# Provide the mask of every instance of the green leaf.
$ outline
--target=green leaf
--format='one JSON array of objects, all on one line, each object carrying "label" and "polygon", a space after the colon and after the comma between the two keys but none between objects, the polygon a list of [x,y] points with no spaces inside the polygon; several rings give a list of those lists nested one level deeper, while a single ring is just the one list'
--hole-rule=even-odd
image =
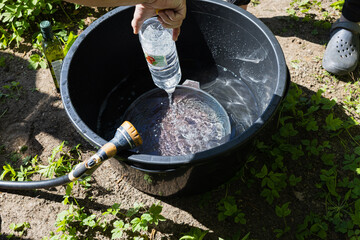
[{"label": "green leaf", "polygon": [[306,126],[306,130],[309,131],[318,131],[317,121],[313,118],[310,118]]},{"label": "green leaf", "polygon": [[235,223],[246,224],[245,214],[243,213],[239,213],[235,218],[235,220],[234,218]]},{"label": "green leaf", "polygon": [[148,222],[142,219],[138,218],[135,218],[131,221],[132,227],[133,232],[140,232],[142,230],[147,231],[148,229]]},{"label": "green leaf", "polygon": [[354,153],[360,156],[360,147],[356,147],[354,150]]},{"label": "green leaf", "polygon": [[268,171],[267,167],[268,166],[264,165],[263,166],[260,173],[257,173],[255,176],[258,178],[263,178],[267,175]]},{"label": "green leaf", "polygon": [[205,235],[209,232],[208,230],[204,231],[198,228],[190,228],[192,229],[178,240],[200,240],[204,239]]},{"label": "green leaf", "polygon": [[126,215],[127,217],[131,217],[137,213],[139,212],[139,211],[142,207],[142,205],[137,203],[134,203],[134,204],[133,208],[131,208],[127,211]]},{"label": "green leaf", "polygon": [[9,172],[11,175],[11,179],[14,180],[15,180],[16,174],[17,176],[15,169],[9,164],[5,164],[3,167],[4,170],[0,177],[0,178],[2,181]]},{"label": "green leaf", "polygon": [[110,239],[121,239],[122,235],[123,235],[124,227],[124,222],[121,220],[116,220],[113,224],[114,228],[111,232],[112,234],[112,238]]},{"label": "green leaf", "polygon": [[152,223],[158,225],[159,220],[160,221],[164,221],[166,220],[164,216],[161,215],[162,209],[163,207],[159,204],[153,204],[148,211],[152,218],[153,219],[149,222]]},{"label": "green leaf", "polygon": [[355,206],[354,214],[351,214],[351,217],[353,221],[353,223],[359,226],[360,226],[360,199],[357,199],[355,202],[354,206]]},{"label": "green leaf", "polygon": [[121,205],[117,203],[115,203],[110,207],[112,208],[107,209],[107,211],[102,214],[105,215],[111,214],[115,216],[119,213],[120,209],[120,207]]},{"label": "green leaf", "polygon": [[141,220],[144,220],[148,222],[152,222],[153,218],[152,217],[149,213],[145,213],[141,215]]},{"label": "green leaf", "polygon": [[301,182],[302,178],[301,176],[299,177],[295,177],[295,176],[294,174],[290,175],[289,180],[290,187],[291,186],[296,186],[297,183]]},{"label": "green leaf", "polygon": [[335,131],[341,128],[343,123],[343,121],[338,118],[334,118],[333,113],[330,113],[326,118],[325,123],[326,121],[326,126],[324,128],[327,130],[331,131]]},{"label": "green leaf", "polygon": [[249,232],[240,240],[247,240],[250,235],[250,232]]},{"label": "green leaf", "polygon": [[294,129],[293,124],[291,123],[287,123],[282,127],[281,127],[279,131],[280,131],[280,135],[284,137],[288,137],[295,136],[298,134],[298,131]]},{"label": "green leaf", "polygon": [[93,227],[97,226],[97,224],[95,220],[96,219],[96,215],[91,215],[89,216],[82,221],[82,225],[88,226],[92,228],[95,228]]},{"label": "green leaf", "polygon": [[284,204],[281,207],[277,206],[276,205],[275,211],[277,216],[280,217],[285,217],[289,215],[290,215],[291,211],[288,207],[290,203],[291,202],[288,202]]},{"label": "green leaf", "polygon": [[66,55],[70,49],[72,45],[75,41],[78,36],[73,34],[73,32],[70,32],[69,37],[68,35],[68,39],[64,47],[63,52],[64,50],[64,55]]},{"label": "green leaf", "polygon": [[330,154],[326,153],[322,153],[324,154],[321,157],[321,159],[325,165],[331,166],[335,166],[334,165],[335,154],[331,153]]},{"label": "green leaf", "polygon": [[237,205],[235,204],[233,204],[227,201],[225,201],[224,204],[224,206],[226,210],[224,213],[226,216],[231,216],[235,213],[236,213],[238,209],[237,210]]}]

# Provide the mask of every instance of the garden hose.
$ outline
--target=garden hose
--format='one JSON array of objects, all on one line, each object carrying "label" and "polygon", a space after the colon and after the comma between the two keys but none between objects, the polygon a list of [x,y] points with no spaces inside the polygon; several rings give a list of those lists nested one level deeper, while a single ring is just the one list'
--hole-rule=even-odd
[{"label": "garden hose", "polygon": [[134,126],[130,122],[126,121],[116,130],[114,138],[100,148],[95,154],[85,161],[77,165],[69,174],[56,178],[47,180],[35,181],[0,181],[0,189],[28,190],[33,189],[48,188],[56,186],[63,185],[67,183],[75,181],[81,177],[85,173],[90,174],[105,160],[114,156],[121,150],[130,149],[142,144],[142,140],[140,136]]}]

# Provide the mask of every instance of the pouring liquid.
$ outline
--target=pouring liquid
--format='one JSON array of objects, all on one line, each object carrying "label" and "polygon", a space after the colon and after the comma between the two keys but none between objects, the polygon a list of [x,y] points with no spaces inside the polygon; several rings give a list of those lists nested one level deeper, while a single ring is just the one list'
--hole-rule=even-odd
[{"label": "pouring liquid", "polygon": [[169,103],[169,107],[173,106],[172,105],[172,93],[167,92],[168,96]]},{"label": "pouring liquid", "polygon": [[224,119],[214,107],[209,105],[205,100],[198,97],[196,93],[192,92],[188,93],[186,88],[179,88],[173,93],[166,96],[163,91],[158,91],[156,94],[148,96],[130,107],[124,117],[137,126],[138,131],[140,132],[143,139],[143,145],[135,149],[140,153],[165,156],[187,155],[206,150],[217,146],[227,141],[229,136],[225,128]]}]

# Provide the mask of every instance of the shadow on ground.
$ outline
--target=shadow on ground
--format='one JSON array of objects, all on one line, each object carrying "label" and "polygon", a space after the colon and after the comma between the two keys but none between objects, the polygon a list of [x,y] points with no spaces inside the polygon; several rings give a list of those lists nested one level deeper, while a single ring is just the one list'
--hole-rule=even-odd
[{"label": "shadow on ground", "polygon": [[[36,71],[28,68],[28,62],[19,57],[15,53],[0,52],[0,58],[4,62],[0,68],[0,123],[0,145],[11,151],[16,151],[23,146],[27,146],[30,154],[41,154],[47,144],[51,142],[55,139],[59,142],[66,141],[72,146],[82,143],[85,148],[92,149],[76,132],[62,106],[60,94],[56,93],[48,68]],[[6,159],[0,159],[0,165]]]},{"label": "shadow on ground", "polygon": [[[317,27],[313,25],[316,23],[322,24],[319,22],[314,21],[316,20],[305,21],[305,19],[301,17],[296,18],[289,16],[277,16],[270,18],[259,18],[275,35],[283,37],[294,37],[298,38],[317,44],[322,45],[326,44],[329,39],[329,28],[325,28],[320,26]],[[329,23],[328,26],[332,26]]]}]

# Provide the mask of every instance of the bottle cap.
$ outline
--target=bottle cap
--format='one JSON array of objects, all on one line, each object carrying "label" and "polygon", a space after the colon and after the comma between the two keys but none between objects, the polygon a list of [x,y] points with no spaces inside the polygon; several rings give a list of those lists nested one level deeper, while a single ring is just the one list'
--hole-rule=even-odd
[{"label": "bottle cap", "polygon": [[52,38],[52,34],[51,23],[47,20],[40,22],[40,29],[42,34],[45,39],[50,39]]}]

